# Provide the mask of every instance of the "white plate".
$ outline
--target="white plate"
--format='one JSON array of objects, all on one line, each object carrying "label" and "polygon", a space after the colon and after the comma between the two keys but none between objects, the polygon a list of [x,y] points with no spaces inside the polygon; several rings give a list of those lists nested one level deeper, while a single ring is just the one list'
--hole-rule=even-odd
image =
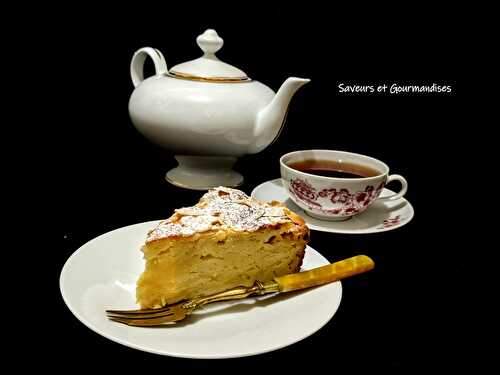
[{"label": "white plate", "polygon": [[[345,221],[336,222],[332,221],[319,220],[310,216],[290,199],[285,189],[283,188],[281,179],[275,179],[261,184],[252,191],[251,196],[254,198],[265,201],[275,200],[283,203],[292,211],[300,215],[304,220],[310,229],[326,232],[353,234],[361,234],[382,232],[398,228],[410,222],[414,215],[414,211],[412,205],[404,198],[390,202],[374,202],[364,212]],[[384,188],[380,196],[386,196],[394,194],[391,190]]]},{"label": "white plate", "polygon": [[[75,316],[89,328],[107,338],[130,347],[158,354],[192,358],[225,358],[247,356],[272,351],[294,343],[316,332],[332,318],[340,304],[342,291],[340,281],[304,291],[250,298],[243,300],[217,303],[207,306],[176,325],[150,328],[132,327],[110,321],[105,316],[105,309],[137,308],[135,301],[135,282],[145,266],[139,248],[143,244],[147,231],[153,228],[159,221],[150,221],[121,228],[102,235],[83,245],[68,259],[61,272],[60,287],[64,301]],[[307,247],[302,269],[306,270],[327,264],[328,260],[311,248]]]}]

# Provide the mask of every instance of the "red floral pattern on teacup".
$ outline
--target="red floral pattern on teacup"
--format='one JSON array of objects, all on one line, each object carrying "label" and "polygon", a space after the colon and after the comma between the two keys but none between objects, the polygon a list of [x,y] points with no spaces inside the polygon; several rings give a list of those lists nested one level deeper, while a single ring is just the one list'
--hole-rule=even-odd
[{"label": "red floral pattern on teacup", "polygon": [[315,206],[322,207],[317,201],[317,196],[316,189],[305,180],[297,178],[292,180],[291,181],[291,190],[294,195],[299,199]]},{"label": "red floral pattern on teacup", "polygon": [[[382,181],[376,189],[371,185],[366,186],[365,190],[352,193],[345,188],[341,189],[329,188],[331,189],[323,189],[318,192],[308,181],[298,178],[290,180],[290,191],[298,199],[308,204],[309,208],[321,210],[325,214],[340,216],[349,216],[364,211],[371,202],[379,196],[385,185]],[[318,198],[329,199],[328,208],[325,208],[318,200]]]}]

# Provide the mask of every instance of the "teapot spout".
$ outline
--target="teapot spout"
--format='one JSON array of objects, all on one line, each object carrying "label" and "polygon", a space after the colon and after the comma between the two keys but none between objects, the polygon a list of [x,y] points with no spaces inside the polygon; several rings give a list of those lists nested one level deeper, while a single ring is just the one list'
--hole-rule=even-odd
[{"label": "teapot spout", "polygon": [[290,101],[297,90],[302,86],[311,80],[293,77],[289,77],[282,85],[270,103],[258,113],[254,129],[254,134],[256,141],[249,153],[256,153],[261,151],[276,139],[279,134],[284,122]]}]

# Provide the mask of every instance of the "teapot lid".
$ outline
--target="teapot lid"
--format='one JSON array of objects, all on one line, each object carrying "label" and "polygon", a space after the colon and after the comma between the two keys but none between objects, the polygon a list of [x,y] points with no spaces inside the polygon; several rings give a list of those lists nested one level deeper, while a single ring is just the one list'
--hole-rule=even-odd
[{"label": "teapot lid", "polygon": [[223,45],[223,39],[219,37],[216,31],[212,29],[207,29],[204,33],[198,36],[196,40],[198,45],[204,53],[202,57],[183,63],[176,65],[168,71],[172,77],[188,79],[211,82],[239,82],[250,81],[246,73],[239,69],[218,59],[215,54]]}]

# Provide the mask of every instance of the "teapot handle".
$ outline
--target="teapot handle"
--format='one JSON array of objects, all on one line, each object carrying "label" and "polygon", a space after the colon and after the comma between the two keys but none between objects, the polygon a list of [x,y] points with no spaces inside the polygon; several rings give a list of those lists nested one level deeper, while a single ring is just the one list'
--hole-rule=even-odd
[{"label": "teapot handle", "polygon": [[145,61],[148,56],[153,60],[155,68],[156,75],[160,75],[169,72],[164,57],[160,51],[156,49],[149,47],[145,47],[136,51],[133,56],[131,63],[130,69],[132,81],[136,88],[144,79],[143,67]]}]

